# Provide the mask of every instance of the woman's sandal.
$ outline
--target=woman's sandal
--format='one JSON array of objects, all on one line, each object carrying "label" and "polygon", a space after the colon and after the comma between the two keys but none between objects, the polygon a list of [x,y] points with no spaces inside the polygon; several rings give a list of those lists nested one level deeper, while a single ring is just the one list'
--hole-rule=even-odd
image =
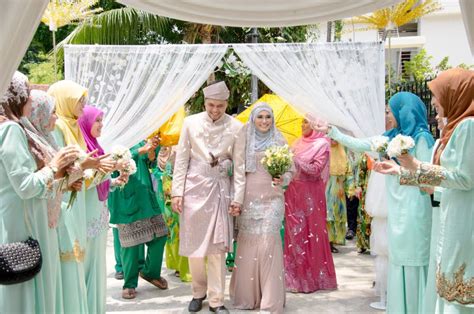
[{"label": "woman's sandal", "polygon": [[124,288],[122,291],[122,298],[125,299],[134,299],[136,296],[136,292],[134,288]]},{"label": "woman's sandal", "polygon": [[335,247],[332,245],[329,247],[331,248],[331,252],[334,253],[339,253],[339,250]]}]

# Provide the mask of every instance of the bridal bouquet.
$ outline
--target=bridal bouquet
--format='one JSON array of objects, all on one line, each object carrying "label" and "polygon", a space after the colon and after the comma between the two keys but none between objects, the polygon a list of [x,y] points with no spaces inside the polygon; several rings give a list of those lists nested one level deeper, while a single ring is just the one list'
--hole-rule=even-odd
[{"label": "bridal bouquet", "polygon": [[[120,174],[125,173],[129,175],[132,175],[136,173],[137,169],[136,163],[135,162],[132,158],[132,156],[128,148],[127,148],[123,146],[117,145],[112,150],[111,156],[114,161],[121,162],[125,164],[125,167],[120,171]],[[125,187],[123,183],[120,187],[121,188]]]},{"label": "bridal bouquet", "polygon": [[381,154],[381,155],[385,155],[386,153],[389,141],[389,138],[385,136],[377,136],[373,138],[371,142],[371,149]]},{"label": "bridal bouquet", "polygon": [[407,154],[409,150],[413,148],[415,145],[415,143],[412,137],[399,134],[393,139],[392,139],[388,145],[387,150],[387,155],[391,158],[399,156],[403,154]]},{"label": "bridal bouquet", "polygon": [[283,146],[273,146],[268,148],[265,152],[265,156],[261,159],[261,163],[273,178],[279,178],[286,172],[291,168],[293,154],[291,153],[288,145]]}]

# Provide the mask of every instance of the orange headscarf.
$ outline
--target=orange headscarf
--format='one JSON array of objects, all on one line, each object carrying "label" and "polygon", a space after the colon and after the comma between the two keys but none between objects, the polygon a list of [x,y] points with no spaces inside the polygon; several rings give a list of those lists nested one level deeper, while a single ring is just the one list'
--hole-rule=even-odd
[{"label": "orange headscarf", "polygon": [[440,143],[434,156],[434,164],[440,164],[440,157],[452,134],[459,123],[465,119],[474,116],[474,71],[471,71],[459,68],[454,68],[441,73],[438,77],[429,83],[428,86],[433,94],[437,99],[444,110],[444,115],[448,120],[448,124],[444,127]]}]

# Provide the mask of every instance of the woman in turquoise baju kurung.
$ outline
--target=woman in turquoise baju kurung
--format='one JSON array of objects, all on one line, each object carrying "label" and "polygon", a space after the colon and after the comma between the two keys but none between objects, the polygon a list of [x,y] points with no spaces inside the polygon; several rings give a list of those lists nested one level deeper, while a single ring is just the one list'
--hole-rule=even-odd
[{"label": "woman in turquoise baju kurung", "polygon": [[433,94],[433,102],[439,117],[446,117],[448,122],[444,129],[439,145],[434,153],[433,164],[418,161],[416,157],[408,156],[399,161],[405,168],[386,163],[376,164],[376,170],[386,173],[400,174],[400,184],[427,186],[438,186],[443,188],[440,201],[438,236],[435,255],[436,271],[436,286],[437,296],[434,304],[427,304],[433,309],[431,313],[474,313],[474,163],[471,158],[474,154],[474,72],[457,68],[448,70],[440,74],[436,79],[429,83],[429,87]]},{"label": "woman in turquoise baju kurung", "polygon": [[[429,195],[418,188],[400,185],[397,177],[386,177],[386,184],[387,188],[389,263],[387,298],[387,313],[417,313],[421,311],[426,282],[427,271],[429,259],[431,224],[431,203]],[[384,134],[391,139],[400,134],[413,137],[415,145],[411,152],[420,160],[429,161],[434,140],[428,128],[425,105],[416,95],[406,92],[401,92],[394,95],[389,101],[389,107],[398,125]],[[343,134],[335,127],[331,127],[327,135],[352,150],[363,152],[372,150],[372,138],[358,139]]]},{"label": "woman in turquoise baju kurung", "polygon": [[[60,274],[58,270],[59,260],[56,230],[48,226],[48,200],[54,197],[59,186],[58,181],[53,181],[54,177],[53,167],[46,166],[47,163],[57,165],[58,159],[45,151],[45,146],[37,142],[38,138],[33,138],[24,127],[20,126],[17,119],[22,115],[28,97],[26,77],[17,72],[14,77],[15,84],[11,84],[5,98],[0,103],[0,221],[0,243],[8,243],[26,240],[30,236],[38,240],[42,254],[42,269],[33,279],[19,284],[9,285],[0,285],[0,313],[63,313]],[[10,114],[3,112],[3,106],[16,106],[18,112],[9,108]],[[12,90],[18,97],[11,95]]]}]

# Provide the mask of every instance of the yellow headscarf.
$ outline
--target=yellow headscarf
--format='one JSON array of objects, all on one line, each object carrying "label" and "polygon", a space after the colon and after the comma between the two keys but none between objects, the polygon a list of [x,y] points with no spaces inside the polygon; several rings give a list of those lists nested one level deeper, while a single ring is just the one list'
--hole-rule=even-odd
[{"label": "yellow headscarf", "polygon": [[56,126],[62,131],[66,145],[75,144],[79,145],[83,150],[87,149],[86,144],[77,121],[78,118],[73,113],[78,102],[82,97],[87,95],[87,89],[72,81],[66,80],[62,80],[51,85],[48,90],[48,94],[55,99],[56,112],[58,119]]},{"label": "yellow headscarf", "polygon": [[347,173],[348,169],[348,159],[344,148],[341,144],[332,142],[331,144],[330,151],[330,175],[335,176],[341,175],[345,175]]}]

